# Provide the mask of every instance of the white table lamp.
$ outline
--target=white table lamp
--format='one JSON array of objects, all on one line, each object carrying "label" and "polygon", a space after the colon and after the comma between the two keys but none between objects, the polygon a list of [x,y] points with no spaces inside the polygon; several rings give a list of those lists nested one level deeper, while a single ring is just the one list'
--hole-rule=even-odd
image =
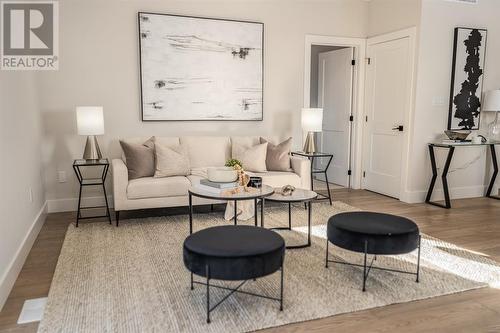
[{"label": "white table lamp", "polygon": [[322,132],[323,109],[319,108],[303,108],[301,115],[301,122],[303,131],[307,133],[303,149],[305,153],[311,154],[316,152],[314,140],[314,132]]},{"label": "white table lamp", "polygon": [[500,125],[498,121],[498,111],[500,111],[500,89],[498,90],[492,90],[485,93],[484,98],[482,103],[481,112],[485,111],[486,112],[495,112],[495,120],[489,124],[488,129],[488,139],[496,141],[500,139]]},{"label": "white table lamp", "polygon": [[103,107],[99,106],[80,106],[76,108],[78,135],[86,135],[87,139],[83,155],[83,159],[96,160],[102,157],[96,137],[96,135],[104,135],[104,128]]}]

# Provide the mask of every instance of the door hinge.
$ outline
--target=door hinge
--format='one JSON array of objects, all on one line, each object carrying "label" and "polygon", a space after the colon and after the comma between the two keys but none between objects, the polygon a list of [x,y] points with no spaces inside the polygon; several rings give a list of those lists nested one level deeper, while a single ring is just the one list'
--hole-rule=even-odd
[{"label": "door hinge", "polygon": [[354,66],[356,61],[353,59],[351,62],[352,66]]},{"label": "door hinge", "polygon": [[366,177],[366,173],[367,172],[363,171],[363,177]]},{"label": "door hinge", "polygon": [[368,116],[366,114],[365,119],[365,121],[368,122]]},{"label": "door hinge", "polygon": [[350,115],[349,120],[350,121],[352,122],[354,120],[353,115]]},{"label": "door hinge", "polygon": [[372,64],[371,63],[371,58],[369,57],[368,56],[367,61],[368,65]]},{"label": "door hinge", "polygon": [[350,170],[348,170],[347,174],[350,176],[352,173],[352,171]]}]

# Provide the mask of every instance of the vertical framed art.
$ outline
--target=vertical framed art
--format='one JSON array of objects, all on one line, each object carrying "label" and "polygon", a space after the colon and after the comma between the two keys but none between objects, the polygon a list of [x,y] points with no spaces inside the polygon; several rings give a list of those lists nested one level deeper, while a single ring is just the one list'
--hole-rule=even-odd
[{"label": "vertical framed art", "polygon": [[139,34],[142,121],[210,120],[263,120],[263,38],[264,28],[263,23],[231,20],[138,12]]},{"label": "vertical framed art", "polygon": [[450,130],[458,130],[462,129],[471,130],[475,130],[479,129],[480,114],[482,91],[487,35],[487,30],[483,29],[465,28],[458,27],[454,31],[454,40],[452,70],[448,124],[447,128]]}]

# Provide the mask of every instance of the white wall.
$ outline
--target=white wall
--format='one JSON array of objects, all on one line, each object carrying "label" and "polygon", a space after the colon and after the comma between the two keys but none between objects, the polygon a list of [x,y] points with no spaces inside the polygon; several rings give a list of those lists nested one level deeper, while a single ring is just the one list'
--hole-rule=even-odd
[{"label": "white wall", "polygon": [[[14,72],[0,71],[0,152],[2,159],[0,167],[0,310],[3,305],[43,222],[44,214],[39,215],[43,209],[45,202],[44,194],[40,144],[41,132],[41,125],[34,76],[33,72]],[[30,187],[32,191],[33,202],[30,202],[29,194]]]},{"label": "white wall", "polygon": [[[420,19],[420,14],[421,0],[370,0],[369,5],[367,35],[368,37],[372,37],[378,35],[419,25]],[[443,0],[435,0],[439,2]]]},{"label": "white wall", "polygon": [[[488,33],[483,91],[500,87],[500,63],[498,59],[500,55],[500,22],[498,15],[500,8],[500,2],[496,0],[481,0],[478,5],[470,5],[444,1],[428,0],[422,0],[422,18],[420,26],[420,44],[419,55],[413,142],[410,165],[410,195],[414,201],[423,200],[431,175],[427,143],[434,140],[441,135],[447,126],[448,112],[448,102],[450,90],[451,70],[453,39],[453,29],[458,26],[484,28],[488,29]],[[491,168],[485,172],[485,162],[489,166],[490,160],[485,158],[485,148],[457,148],[449,179],[450,189],[452,198],[478,196],[483,195],[485,186],[488,182]],[[487,124],[492,118],[482,114],[481,119],[481,130],[485,130]],[[440,166],[442,166],[444,155],[440,153]],[[439,105],[439,99],[444,99],[444,105]],[[458,170],[469,164],[475,162],[463,170]],[[438,189],[442,185],[438,183]]]},{"label": "white wall", "polygon": [[[78,188],[71,169],[71,161],[81,155],[85,138],[77,136],[74,112],[75,105],[104,105],[106,135],[100,139],[101,147],[105,155],[116,158],[118,150],[117,138],[135,136],[161,135],[165,136],[198,135],[291,135],[295,138],[295,146],[300,148],[300,110],[303,104],[304,42],[306,34],[333,35],[351,37],[364,37],[366,33],[367,12],[368,4],[361,0],[312,1],[287,0],[263,1],[169,1],[69,0],[60,2],[60,71],[41,73],[39,82],[43,123],[46,130],[44,138],[44,157],[46,164],[47,199],[76,198]],[[260,122],[154,122],[144,123],[140,120],[137,11],[145,11],[259,21],[265,23],[264,74],[264,120]],[[67,171],[68,183],[58,183],[55,176],[58,170]]]}]

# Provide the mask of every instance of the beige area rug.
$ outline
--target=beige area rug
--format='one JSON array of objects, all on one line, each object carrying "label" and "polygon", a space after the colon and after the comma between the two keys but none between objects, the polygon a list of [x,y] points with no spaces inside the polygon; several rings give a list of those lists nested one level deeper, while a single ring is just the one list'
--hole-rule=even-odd
[{"label": "beige area rug", "polygon": [[[212,324],[205,322],[205,287],[197,284],[194,291],[190,291],[189,274],[182,263],[182,244],[188,233],[188,215],[129,220],[124,220],[119,228],[103,223],[81,224],[79,228],[69,226],[53,280],[44,316],[38,332],[245,332],[393,304],[439,296],[491,285],[498,287],[500,279],[500,266],[486,257],[425,235],[422,242],[421,283],[415,283],[414,276],[374,270],[370,272],[366,292],[361,292],[362,268],[333,264],[328,269],[324,268],[326,220],[333,214],[357,209],[337,201],[333,206],[323,203],[313,204],[313,243],[311,248],[285,251],[285,272],[284,311],[280,313],[278,302],[236,293],[211,314]],[[279,272],[270,276],[246,283],[243,290],[279,297]],[[306,212],[300,204],[293,209],[294,224],[299,226],[294,230],[282,233],[289,244],[306,241]],[[402,256],[377,258],[376,265],[397,269],[415,270],[416,252]],[[287,206],[266,207],[266,226],[287,225]],[[221,212],[206,214],[196,214],[194,224],[195,230],[226,223]],[[330,257],[361,263],[362,255],[349,252],[330,245]],[[214,305],[227,291],[211,288],[211,299]],[[229,287],[235,283],[213,281]]]}]

